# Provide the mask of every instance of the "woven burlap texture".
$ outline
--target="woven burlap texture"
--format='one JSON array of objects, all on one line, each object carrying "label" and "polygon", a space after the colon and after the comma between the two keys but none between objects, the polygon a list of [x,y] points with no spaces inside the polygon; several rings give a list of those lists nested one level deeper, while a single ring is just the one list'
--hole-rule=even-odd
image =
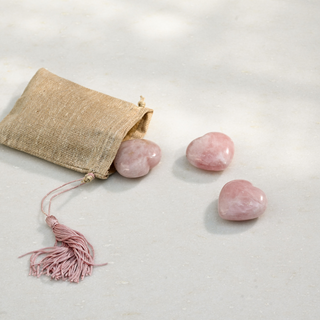
[{"label": "woven burlap texture", "polygon": [[0,124],[0,143],[70,169],[83,173],[93,172],[97,178],[106,179],[111,172],[110,167],[123,140],[143,138],[147,130],[153,111],[147,108],[137,106],[133,104],[81,86],[77,84],[53,74],[43,68],[35,74],[9,114],[3,120]]}]

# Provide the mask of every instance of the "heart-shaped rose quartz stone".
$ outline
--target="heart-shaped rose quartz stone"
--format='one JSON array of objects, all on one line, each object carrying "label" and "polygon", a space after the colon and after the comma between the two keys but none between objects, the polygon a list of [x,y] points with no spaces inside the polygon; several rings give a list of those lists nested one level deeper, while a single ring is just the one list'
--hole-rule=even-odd
[{"label": "heart-shaped rose quartz stone", "polygon": [[125,177],[130,178],[136,178],[141,177],[147,174],[154,167],[160,162],[161,156],[161,150],[159,146],[153,142],[145,139],[136,139],[134,140],[129,140],[122,142],[119,149],[114,162],[115,167],[119,174]]},{"label": "heart-shaped rose quartz stone", "polygon": [[201,169],[212,171],[221,171],[225,169],[230,163],[233,157],[234,153],[234,144],[232,140],[226,135],[222,133],[216,132],[206,133],[205,135],[194,140],[190,143],[187,149],[186,154],[188,161],[194,166]]},{"label": "heart-shaped rose quartz stone", "polygon": [[233,180],[224,185],[220,193],[219,198],[219,215],[224,219],[229,220],[240,221],[254,219],[260,216],[265,210],[267,206],[267,199],[265,194],[262,190],[258,188],[253,186],[249,181],[243,180]]}]

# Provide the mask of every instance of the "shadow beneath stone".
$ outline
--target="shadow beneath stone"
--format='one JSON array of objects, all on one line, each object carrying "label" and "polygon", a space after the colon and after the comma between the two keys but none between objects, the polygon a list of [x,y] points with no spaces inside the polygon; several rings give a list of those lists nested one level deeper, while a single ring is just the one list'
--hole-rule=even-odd
[{"label": "shadow beneath stone", "polygon": [[231,221],[225,220],[220,217],[218,213],[218,199],[217,199],[210,204],[205,212],[204,221],[205,226],[208,232],[216,234],[232,234],[241,233],[251,228],[257,221],[257,219],[250,220],[246,221]]},{"label": "shadow beneath stone", "polygon": [[125,178],[116,172],[109,176],[107,180],[102,180],[98,182],[104,185],[102,186],[108,191],[115,193],[123,192],[132,189],[138,185],[144,177],[136,178],[133,179],[129,178]]},{"label": "shadow beneath stone", "polygon": [[211,183],[218,180],[222,174],[222,172],[215,172],[199,169],[191,165],[188,161],[185,155],[184,155],[180,157],[174,162],[172,171],[174,175],[175,176],[181,180],[188,182],[204,184],[207,183]]}]

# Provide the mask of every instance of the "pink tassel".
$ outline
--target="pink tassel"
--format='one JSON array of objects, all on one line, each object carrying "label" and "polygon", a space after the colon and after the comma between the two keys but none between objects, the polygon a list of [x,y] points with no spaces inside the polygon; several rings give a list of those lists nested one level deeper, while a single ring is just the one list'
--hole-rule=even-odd
[{"label": "pink tassel", "polygon": [[[92,246],[82,234],[64,225],[60,224],[56,218],[50,214],[50,208],[52,199],[58,195],[53,196],[50,200],[49,204],[48,215],[43,210],[43,203],[46,197],[54,191],[70,183],[77,181],[82,180],[80,184],[76,186],[59,193],[59,194],[75,188],[85,183],[93,180],[94,175],[90,173],[84,179],[80,179],[73,181],[53,190],[44,197],[41,207],[43,212],[47,215],[46,222],[50,228],[51,227],[56,238],[56,242],[54,246],[30,252],[21,256],[22,257],[28,254],[32,254],[30,261],[30,270],[29,275],[40,277],[42,275],[46,275],[56,280],[60,279],[78,283],[80,279],[83,280],[85,276],[91,275],[92,273],[93,266],[102,266],[108,264],[94,264],[94,250]],[[37,259],[41,254],[46,254],[46,257],[45,257],[37,263]]]}]

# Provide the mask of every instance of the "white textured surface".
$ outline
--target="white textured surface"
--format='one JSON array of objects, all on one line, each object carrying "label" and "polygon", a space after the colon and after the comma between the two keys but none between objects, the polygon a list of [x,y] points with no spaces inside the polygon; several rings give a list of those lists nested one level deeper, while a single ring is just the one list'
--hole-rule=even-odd
[{"label": "white textured surface", "polygon": [[[39,208],[40,201],[45,193],[65,182],[78,178],[79,174],[0,145],[1,194],[0,259],[0,319],[162,319],[302,320],[320,318],[320,298],[320,200],[319,137],[320,121],[319,64],[320,2],[315,0],[251,1],[214,0],[168,1],[80,1],[0,0],[1,49],[0,54],[0,120],[8,113],[32,76],[40,67],[85,86],[136,103],[142,93],[147,103],[155,111],[147,138],[159,144],[163,152],[162,162],[147,176],[137,180],[128,180],[116,174],[106,181],[98,181],[54,200],[53,212],[61,222],[85,234],[96,248],[96,263],[110,261],[110,265],[94,269],[94,275],[78,285],[28,277],[28,258],[16,259],[20,254],[53,244],[53,234],[46,226]],[[265,214],[255,222],[233,223],[218,219],[217,199],[223,184],[234,179],[246,179],[265,191],[270,204]],[[230,136],[235,144],[235,157],[225,173],[202,172],[188,164],[184,156],[185,150],[190,141],[210,131],[221,131]]]}]

